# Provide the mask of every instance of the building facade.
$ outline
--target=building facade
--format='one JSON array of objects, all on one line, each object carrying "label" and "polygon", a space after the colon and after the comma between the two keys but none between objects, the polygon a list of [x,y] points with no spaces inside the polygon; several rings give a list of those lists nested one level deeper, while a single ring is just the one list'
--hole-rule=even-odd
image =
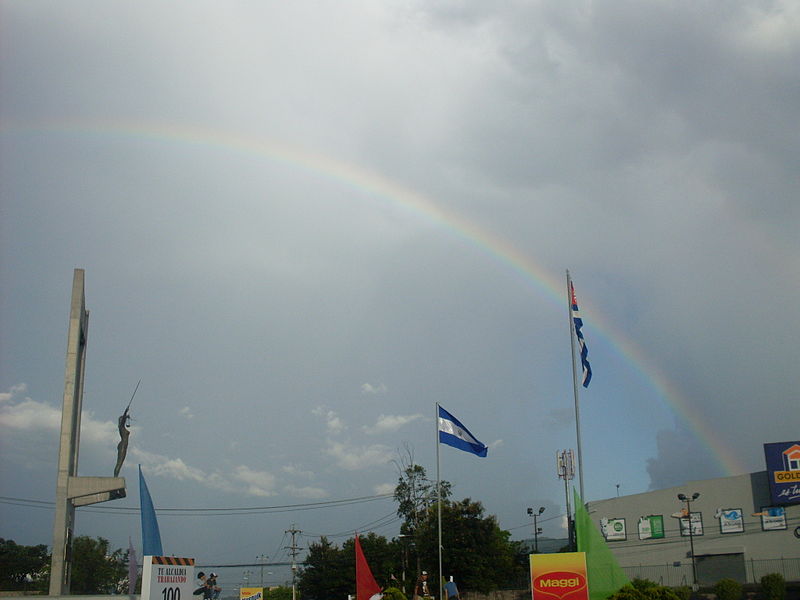
[{"label": "building facade", "polygon": [[[756,582],[767,573],[781,573],[787,581],[800,581],[800,483],[790,483],[776,492],[775,481],[785,477],[792,480],[794,469],[782,471],[770,470],[736,476],[690,482],[682,486],[592,502],[587,505],[591,520],[603,534],[609,547],[628,576],[648,579],[664,585],[711,585],[723,578],[731,578],[743,583]],[[788,449],[796,454],[800,447],[786,442]],[[800,476],[800,461],[788,465],[797,467],[796,475]]]}]

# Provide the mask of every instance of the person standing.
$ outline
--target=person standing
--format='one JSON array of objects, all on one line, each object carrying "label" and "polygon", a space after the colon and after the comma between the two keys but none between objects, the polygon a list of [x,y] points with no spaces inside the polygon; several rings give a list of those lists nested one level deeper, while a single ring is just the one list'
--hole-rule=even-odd
[{"label": "person standing", "polygon": [[452,575],[451,575],[448,582],[444,585],[444,590],[447,600],[460,600],[460,595],[457,587],[455,583]]},{"label": "person standing", "polygon": [[417,600],[424,597],[430,597],[427,579],[428,575],[426,571],[422,571],[415,585],[413,597],[413,600]]}]

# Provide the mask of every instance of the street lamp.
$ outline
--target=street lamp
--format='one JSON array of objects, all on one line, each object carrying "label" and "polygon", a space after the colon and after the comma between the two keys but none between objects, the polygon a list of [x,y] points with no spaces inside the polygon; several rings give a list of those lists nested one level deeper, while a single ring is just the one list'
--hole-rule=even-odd
[{"label": "street lamp", "polygon": [[695,491],[689,499],[685,494],[681,493],[677,495],[678,499],[686,504],[686,508],[690,542],[690,547],[692,564],[693,580],[693,588],[696,589],[698,584],[695,558],[695,554],[693,542],[693,528],[691,508],[691,502],[697,499],[701,494]]},{"label": "street lamp", "polygon": [[544,513],[545,507],[540,507],[537,513],[531,508],[526,509],[529,516],[533,516],[534,524],[534,552],[538,554],[538,534],[541,533],[541,530],[538,526],[537,520],[538,516]]}]

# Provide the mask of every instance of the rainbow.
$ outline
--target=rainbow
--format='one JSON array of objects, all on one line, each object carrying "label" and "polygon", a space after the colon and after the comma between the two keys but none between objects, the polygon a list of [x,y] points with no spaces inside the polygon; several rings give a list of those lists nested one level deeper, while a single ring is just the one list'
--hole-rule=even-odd
[{"label": "rainbow", "polygon": [[[426,196],[376,172],[326,155],[264,138],[258,138],[200,126],[179,124],[174,122],[103,120],[80,120],[39,121],[34,123],[7,122],[0,126],[0,132],[7,134],[49,134],[114,136],[160,143],[178,143],[191,146],[214,148],[262,158],[277,163],[319,174],[393,205],[402,211],[447,230],[454,236],[475,247],[521,277],[523,281],[559,305],[565,303],[566,285],[563,275],[549,272],[507,241],[475,222],[452,210],[446,210]],[[699,441],[707,447],[726,476],[748,472],[747,466],[737,460],[736,455],[691,407],[691,403],[648,357],[645,351],[601,314],[582,303],[582,314],[591,334],[598,331],[622,357],[690,429]]]}]

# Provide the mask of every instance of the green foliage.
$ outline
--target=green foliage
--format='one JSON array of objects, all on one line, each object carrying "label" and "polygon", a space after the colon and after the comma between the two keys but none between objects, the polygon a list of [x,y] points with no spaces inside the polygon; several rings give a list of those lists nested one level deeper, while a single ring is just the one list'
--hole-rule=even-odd
[{"label": "green foliage", "polygon": [[608,600],[645,600],[646,598],[645,594],[641,591],[637,589],[632,585],[626,585],[610,596]]},{"label": "green foliage", "polygon": [[265,591],[264,596],[265,600],[291,600],[292,596],[292,588],[289,586],[280,586],[266,590]]},{"label": "green foliage", "polygon": [[632,580],[630,585],[626,585],[617,592],[609,597],[609,600],[681,600],[680,596],[671,588],[659,585],[649,580],[636,578]]},{"label": "green foliage", "polygon": [[[348,594],[355,594],[355,552],[353,538],[346,540],[340,549],[323,536],[319,542],[310,544],[305,565],[298,573],[298,587],[303,600],[326,600],[330,598],[346,598]],[[388,542],[385,537],[371,533],[360,537],[360,542],[374,577],[380,586],[386,585],[392,575],[400,572],[400,563],[401,545],[396,541]]]},{"label": "green foliage", "polygon": [[73,594],[104,594],[119,593],[122,589],[127,576],[128,552],[120,549],[109,552],[109,541],[99,537],[95,539],[85,536],[78,536],[73,540],[72,549],[72,568],[70,589]]},{"label": "green foliage", "polygon": [[[397,515],[404,519],[402,534],[412,535],[416,531],[418,523],[422,515],[436,502],[438,494],[435,482],[427,478],[425,467],[413,463],[413,454],[407,450],[407,455],[396,463],[400,472],[397,485],[394,492],[394,498],[398,504]],[[451,483],[441,480],[440,485],[442,499],[448,499],[451,493]]]},{"label": "green foliage", "polygon": [[395,587],[387,587],[383,592],[383,596],[384,600],[407,600],[406,595],[399,589]]},{"label": "green foliage", "polygon": [[690,600],[692,594],[692,590],[690,586],[680,586],[678,587],[672,588],[676,595],[678,596],[679,600]]},{"label": "green foliage", "polygon": [[718,581],[714,587],[714,592],[717,596],[717,600],[740,600],[742,596],[742,584],[732,579],[726,578]]},{"label": "green foliage", "polygon": [[[443,575],[454,577],[461,591],[491,592],[519,580],[526,572],[527,566],[519,560],[515,553],[520,547],[509,542],[510,532],[501,530],[494,516],[484,516],[484,506],[479,502],[473,502],[468,498],[461,501],[442,503],[442,533],[443,561],[446,571]],[[429,581],[438,582],[437,521],[437,510],[434,505],[422,516],[416,540],[422,568],[431,574]],[[438,586],[434,583],[434,593],[438,596]]]},{"label": "green foliage", "polygon": [[764,600],[784,600],[786,596],[786,585],[784,577],[778,573],[772,573],[764,576],[760,579],[761,590]]},{"label": "green foliage", "polygon": [[17,545],[13,540],[7,540],[0,538],[0,589],[5,591],[28,590],[46,590],[49,583],[49,557],[46,545],[28,546]]}]

